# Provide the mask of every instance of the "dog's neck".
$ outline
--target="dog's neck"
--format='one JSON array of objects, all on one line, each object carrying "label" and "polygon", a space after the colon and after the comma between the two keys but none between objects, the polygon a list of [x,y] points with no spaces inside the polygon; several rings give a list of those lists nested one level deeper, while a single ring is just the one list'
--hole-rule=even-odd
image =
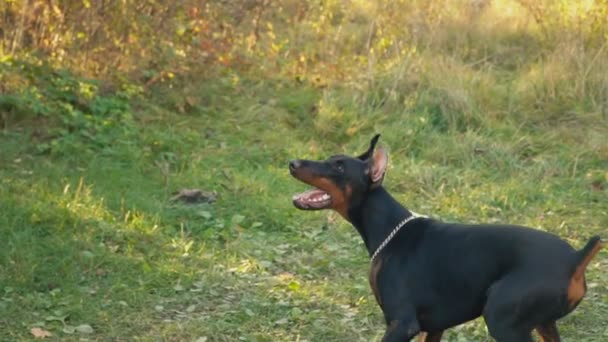
[{"label": "dog's neck", "polygon": [[358,231],[362,238],[370,255],[374,252],[400,222],[413,214],[398,202],[382,187],[371,190],[358,204],[348,209],[349,220]]}]

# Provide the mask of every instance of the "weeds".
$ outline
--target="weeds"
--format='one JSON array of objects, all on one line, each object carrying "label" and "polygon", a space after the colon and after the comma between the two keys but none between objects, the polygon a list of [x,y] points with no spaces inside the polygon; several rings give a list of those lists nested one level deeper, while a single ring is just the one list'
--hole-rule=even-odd
[{"label": "weeds", "polygon": [[[501,222],[528,225],[558,234],[579,248],[592,234],[606,235],[607,220],[608,157],[606,109],[607,70],[602,1],[584,3],[509,1],[455,3],[439,1],[330,3],[322,7],[292,1],[256,2],[251,9],[218,2],[200,12],[172,11],[178,5],[144,4],[139,8],[177,16],[164,22],[162,14],[141,25],[141,17],[126,25],[123,17],[103,22],[118,24],[94,36],[87,20],[79,40],[44,40],[54,30],[38,31],[20,41],[13,30],[0,31],[4,53],[0,66],[0,340],[27,340],[46,331],[58,340],[327,341],[367,341],[380,339],[384,323],[367,283],[368,261],[359,237],[338,215],[326,212],[302,214],[289,203],[300,185],[288,176],[287,161],[295,157],[322,158],[335,153],[357,154],[378,131],[391,157],[386,186],[400,201],[414,210],[450,221]],[[565,339],[599,341],[606,335],[608,292],[605,251],[601,253],[588,272],[589,293],[579,308],[559,324]],[[76,37],[58,13],[95,18],[106,9],[96,6],[68,11],[62,2],[53,16],[28,17],[29,10],[50,11],[47,4],[25,8],[15,1],[1,6],[12,21],[24,12],[23,28],[57,27],[57,36]],[[185,206],[168,201],[176,190],[197,188],[218,193],[217,202]],[[481,320],[445,332],[446,341],[483,341],[488,338]],[[24,51],[27,42],[56,42],[47,59]],[[256,22],[229,20],[205,23],[201,18],[217,18],[240,11],[255,14]],[[131,34],[108,40],[100,39],[132,24],[139,25]],[[72,57],[70,70],[60,67],[64,53]],[[158,51],[148,51],[155,38],[163,39]],[[117,7],[131,14],[137,9],[125,3]],[[154,32],[174,25],[179,30]]]},{"label": "weeds", "polygon": [[9,59],[1,63],[2,77],[8,92],[0,97],[0,105],[3,109],[5,125],[27,122],[31,125],[38,126],[36,133],[40,138],[36,148],[38,152],[64,155],[83,152],[104,150],[114,144],[135,139],[136,128],[134,124],[130,103],[139,92],[137,87],[125,85],[120,90],[106,94],[101,90],[98,82],[79,77],[66,70],[57,70],[48,64],[19,61]]}]

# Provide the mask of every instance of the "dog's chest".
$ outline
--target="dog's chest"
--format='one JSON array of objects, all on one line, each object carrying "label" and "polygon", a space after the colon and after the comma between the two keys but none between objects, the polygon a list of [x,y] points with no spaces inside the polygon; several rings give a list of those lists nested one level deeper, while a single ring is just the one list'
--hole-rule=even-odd
[{"label": "dog's chest", "polygon": [[379,277],[383,262],[383,258],[379,257],[372,262],[369,275],[369,282],[377,302],[381,307],[382,305],[379,287],[378,283]]}]

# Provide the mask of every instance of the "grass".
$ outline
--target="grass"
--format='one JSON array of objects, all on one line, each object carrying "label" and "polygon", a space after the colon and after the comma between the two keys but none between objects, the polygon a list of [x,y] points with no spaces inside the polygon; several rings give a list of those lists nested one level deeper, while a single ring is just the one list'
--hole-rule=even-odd
[{"label": "grass", "polygon": [[[0,340],[29,340],[31,327],[42,327],[61,340],[156,340],[261,341],[378,340],[383,333],[383,320],[367,284],[368,262],[361,241],[354,231],[334,213],[303,213],[291,207],[290,195],[302,189],[286,172],[287,160],[296,157],[322,158],[335,152],[360,153],[373,132],[383,132],[382,143],[391,150],[391,168],[385,185],[410,208],[452,221],[507,222],[529,225],[557,233],[579,248],[591,234],[605,234],[608,221],[606,206],[606,142],[598,137],[608,132],[604,125],[588,125],[576,132],[563,125],[531,128],[497,120],[491,128],[464,131],[444,125],[432,112],[413,112],[388,120],[377,111],[367,117],[349,118],[362,128],[356,135],[333,134],[317,125],[332,117],[336,125],[344,125],[339,107],[345,93],[301,89],[278,82],[267,81],[220,89],[214,102],[181,115],[170,113],[171,100],[142,106],[147,122],[139,126],[137,142],[130,146],[118,146],[105,153],[46,155],[37,153],[27,125],[2,131],[0,239],[5,242],[0,252]],[[565,340],[601,341],[607,332],[603,323],[608,311],[608,282],[602,270],[608,263],[606,252],[602,252],[589,269],[590,292],[581,306],[560,324]],[[219,192],[219,200],[214,204],[182,205],[168,202],[172,192],[188,186]],[[481,320],[448,331],[446,341],[484,341],[488,338]],[[81,325],[89,325],[94,332],[79,332]],[[317,105],[318,116],[310,111]]]},{"label": "grass", "polygon": [[[384,321],[367,283],[368,259],[358,234],[334,212],[300,212],[291,205],[291,195],[304,189],[286,171],[291,158],[323,158],[334,153],[361,153],[374,133],[382,133],[381,143],[389,150],[390,164],[385,186],[410,209],[449,221],[515,223],[554,232],[579,248],[595,233],[608,239],[608,123],[606,115],[608,52],[601,34],[607,28],[574,22],[577,16],[549,11],[569,7],[547,5],[546,23],[535,23],[519,3],[533,7],[529,2],[494,1],[478,13],[441,1],[405,4],[358,2],[351,13],[337,4],[312,11],[297,27],[278,20],[261,39],[291,40],[247,72],[205,69],[206,79],[180,74],[152,85],[145,93],[132,86],[116,96],[94,81],[48,70],[43,63],[31,63],[14,70],[0,57],[0,89],[11,94],[0,101],[0,341],[33,341],[31,328],[38,327],[53,334],[50,340],[225,341],[378,341],[384,332]],[[577,310],[559,323],[565,341],[604,341],[608,335],[608,251],[602,251],[587,270],[589,294]],[[490,341],[482,321],[478,320],[445,332],[445,341]],[[218,192],[216,203],[189,205],[170,202],[173,192],[185,187]]]}]

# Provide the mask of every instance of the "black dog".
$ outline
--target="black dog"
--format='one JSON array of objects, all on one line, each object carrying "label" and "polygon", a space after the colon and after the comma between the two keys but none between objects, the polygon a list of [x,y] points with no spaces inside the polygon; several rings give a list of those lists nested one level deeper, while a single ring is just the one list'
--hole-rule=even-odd
[{"label": "black dog", "polygon": [[533,341],[531,334],[535,328],[544,342],[561,341],[555,322],[575,309],[586,293],[585,268],[603,246],[599,237],[592,237],[582,250],[577,251],[555,235],[525,227],[506,225],[479,225],[449,224],[415,214],[398,203],[382,186],[388,160],[386,152],[375,147],[380,135],[376,135],[371,141],[368,151],[356,158],[338,155],[323,161],[294,160],[289,163],[290,173],[299,180],[316,188],[295,196],[293,202],[297,208],[307,210],[333,209],[355,226],[363,239],[371,257],[370,284],[386,319],[387,329],[382,341],[409,341],[420,332],[423,341],[440,341],[444,330],[483,315],[492,337],[501,342],[520,342]]}]

